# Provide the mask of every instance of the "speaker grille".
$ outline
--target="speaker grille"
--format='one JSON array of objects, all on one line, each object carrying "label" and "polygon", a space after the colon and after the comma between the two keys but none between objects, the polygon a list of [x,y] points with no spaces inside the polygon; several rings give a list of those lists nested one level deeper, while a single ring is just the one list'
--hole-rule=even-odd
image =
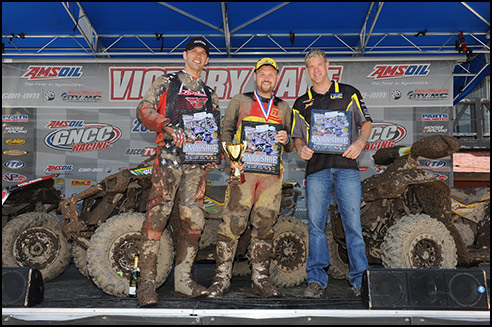
[{"label": "speaker grille", "polygon": [[25,301],[26,291],[22,292],[19,290],[26,290],[28,287],[28,280],[25,276],[25,271],[17,270],[2,270],[2,305],[5,305],[9,303],[14,303],[23,304]]},{"label": "speaker grille", "polygon": [[485,295],[484,294],[485,292],[480,291],[483,286],[479,282],[476,277],[470,274],[466,273],[461,273],[451,276],[451,277],[448,283],[449,287],[449,294],[452,300],[456,303],[462,306],[467,307],[472,307],[478,304],[482,299]]}]

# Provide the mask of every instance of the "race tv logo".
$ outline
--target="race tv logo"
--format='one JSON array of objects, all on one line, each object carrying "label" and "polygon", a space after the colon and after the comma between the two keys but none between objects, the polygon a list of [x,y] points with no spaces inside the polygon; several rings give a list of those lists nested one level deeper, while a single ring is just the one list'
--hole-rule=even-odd
[{"label": "race tv logo", "polygon": [[75,152],[106,150],[121,137],[121,130],[115,126],[100,123],[92,124],[87,124],[83,121],[57,121],[51,120],[46,126],[47,128],[56,129],[45,137],[44,141],[47,146],[53,149],[57,150]]},{"label": "race tv logo", "polygon": [[368,78],[377,80],[395,78],[416,77],[427,76],[430,72],[430,64],[404,64],[402,65],[376,65],[371,73],[366,77]]},{"label": "race tv logo", "polygon": [[76,78],[80,78],[83,74],[82,70],[82,66],[29,66],[27,72],[21,77],[30,80],[44,80],[55,79]]}]

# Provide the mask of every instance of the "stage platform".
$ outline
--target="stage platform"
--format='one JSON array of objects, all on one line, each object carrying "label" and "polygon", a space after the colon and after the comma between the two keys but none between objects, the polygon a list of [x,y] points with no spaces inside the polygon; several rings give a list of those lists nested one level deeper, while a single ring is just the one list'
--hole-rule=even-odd
[{"label": "stage platform", "polygon": [[[2,308],[2,325],[27,324],[43,325],[48,324],[117,324],[121,325],[134,324],[205,324],[262,324],[306,325],[313,324],[368,324],[372,325],[397,324],[470,324],[490,325],[490,311],[462,310],[369,310],[363,304],[361,299],[352,294],[348,281],[331,279],[322,299],[310,299],[302,297],[306,284],[295,287],[281,289],[285,296],[281,298],[262,298],[252,295],[250,291],[250,276],[233,277],[231,291],[222,299],[187,299],[173,297],[173,270],[165,283],[158,290],[159,304],[152,308],[139,308],[135,298],[118,298],[105,294],[90,280],[82,276],[71,262],[62,275],[51,281],[45,283],[44,301],[30,308]],[[214,262],[200,262],[194,265],[193,273],[195,280],[205,286],[209,286],[214,273]]]}]

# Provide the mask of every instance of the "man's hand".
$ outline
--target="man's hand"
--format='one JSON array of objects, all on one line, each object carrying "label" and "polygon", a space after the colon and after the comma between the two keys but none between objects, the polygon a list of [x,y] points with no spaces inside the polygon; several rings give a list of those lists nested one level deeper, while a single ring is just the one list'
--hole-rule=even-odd
[{"label": "man's hand", "polygon": [[353,143],[352,143],[342,155],[342,157],[345,157],[351,159],[357,159],[362,151],[365,145],[365,144],[362,140],[358,139]]},{"label": "man's hand", "polygon": [[246,163],[236,162],[231,162],[230,166],[231,168],[231,170],[233,170],[237,168],[242,171],[244,168]]},{"label": "man's hand", "polygon": [[181,128],[177,127],[166,126],[163,128],[164,132],[165,132],[173,137],[173,142],[175,146],[181,148],[183,145],[185,140],[185,136],[183,131]]},{"label": "man's hand", "polygon": [[303,145],[298,151],[300,158],[306,160],[310,160],[312,157],[314,153],[315,152],[306,145]]},{"label": "man's hand", "polygon": [[284,130],[280,130],[275,136],[275,140],[282,144],[286,145],[289,139],[286,131]]}]

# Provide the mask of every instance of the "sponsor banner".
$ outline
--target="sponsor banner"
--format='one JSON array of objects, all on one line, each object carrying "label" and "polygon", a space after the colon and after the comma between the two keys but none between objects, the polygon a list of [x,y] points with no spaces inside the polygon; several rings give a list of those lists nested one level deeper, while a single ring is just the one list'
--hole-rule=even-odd
[{"label": "sponsor banner", "polygon": [[[24,176],[27,180],[60,172],[55,185],[68,197],[89,186],[74,181],[91,181],[92,185],[124,167],[134,167],[155,153],[155,134],[137,121],[135,110],[140,100],[156,78],[163,74],[182,70],[182,62],[167,64],[137,63],[133,64],[99,63],[52,63],[40,64],[18,63],[2,63],[2,143],[3,187],[15,183]],[[431,59],[424,61],[377,62],[332,62],[328,74],[332,80],[353,85],[360,91],[374,122],[371,136],[359,159],[361,178],[365,179],[380,170],[373,164],[372,155],[380,148],[396,146],[408,146],[422,137],[434,134],[452,135],[451,96],[453,61],[436,61]],[[202,79],[217,92],[222,115],[235,94],[254,91],[254,65],[257,59],[233,61],[225,63],[209,63],[202,73]],[[302,59],[288,61],[280,60],[279,80],[275,91],[277,96],[286,101],[292,106],[295,100],[306,92],[311,83]],[[305,163],[295,153],[284,153],[285,180],[296,180],[304,193]],[[213,168],[207,175],[209,185],[225,185],[229,174]],[[306,212],[302,196],[296,211],[303,216]],[[436,171],[442,168],[437,161],[426,166]]]}]

